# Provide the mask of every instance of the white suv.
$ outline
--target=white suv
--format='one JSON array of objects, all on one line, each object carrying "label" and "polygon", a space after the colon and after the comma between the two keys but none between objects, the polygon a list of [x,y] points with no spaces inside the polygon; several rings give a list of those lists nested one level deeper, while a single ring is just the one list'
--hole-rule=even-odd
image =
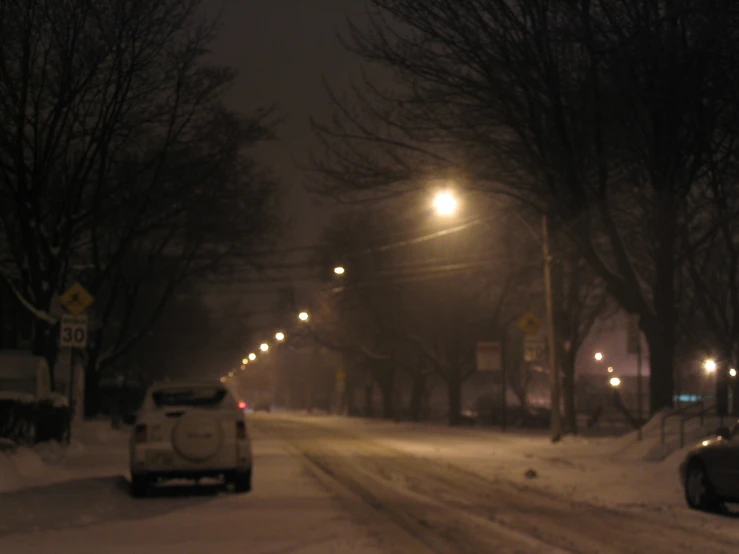
[{"label": "white suv", "polygon": [[233,483],[236,492],[251,491],[252,465],[251,443],[247,430],[245,416],[246,404],[238,400],[229,388],[219,381],[174,381],[150,386],[136,418],[130,449],[131,493],[135,497],[146,496],[150,485],[162,480],[183,478],[198,480],[202,477],[221,477]]}]

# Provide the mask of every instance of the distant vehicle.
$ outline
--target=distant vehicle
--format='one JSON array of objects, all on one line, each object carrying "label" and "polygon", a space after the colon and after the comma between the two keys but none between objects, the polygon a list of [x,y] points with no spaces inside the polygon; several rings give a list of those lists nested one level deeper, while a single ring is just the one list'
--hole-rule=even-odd
[{"label": "distant vehicle", "polygon": [[717,432],[718,437],[705,440],[689,451],[680,467],[680,475],[688,505],[694,509],[708,511],[718,511],[725,502],[739,502],[739,422],[730,431],[728,427],[721,427]]},{"label": "distant vehicle", "polygon": [[131,493],[135,497],[145,496],[153,484],[168,479],[193,479],[197,481],[204,477],[222,477],[225,481],[233,483],[236,492],[247,492],[251,490],[252,474],[252,451],[245,418],[246,403],[236,398],[231,390],[218,381],[173,381],[154,385],[148,389],[141,407],[136,415],[130,446]]}]

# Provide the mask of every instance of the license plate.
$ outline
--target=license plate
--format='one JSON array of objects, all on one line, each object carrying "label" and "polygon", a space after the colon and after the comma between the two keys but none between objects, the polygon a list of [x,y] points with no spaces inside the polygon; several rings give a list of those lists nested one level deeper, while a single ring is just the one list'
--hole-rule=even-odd
[{"label": "license plate", "polygon": [[173,463],[173,455],[171,452],[161,451],[146,451],[146,460],[147,464],[159,466],[171,466]]}]

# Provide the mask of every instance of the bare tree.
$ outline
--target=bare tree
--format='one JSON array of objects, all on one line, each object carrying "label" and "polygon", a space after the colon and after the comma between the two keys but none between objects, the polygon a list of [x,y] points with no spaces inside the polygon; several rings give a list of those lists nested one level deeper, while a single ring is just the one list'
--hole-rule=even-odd
[{"label": "bare tree", "polygon": [[[69,2],[8,0],[0,5],[0,130],[0,225],[13,262],[2,267],[0,275],[35,318],[33,352],[47,357],[52,368],[56,354],[56,314],[51,313],[54,299],[79,274],[78,267],[91,268],[89,286],[104,299],[135,292],[135,283],[126,291],[119,287],[124,265],[147,256],[169,256],[181,259],[185,272],[207,253],[211,261],[231,252],[230,246],[214,246],[214,219],[225,212],[212,210],[214,203],[234,202],[236,188],[265,190],[256,179],[236,181],[236,171],[254,169],[238,150],[264,138],[264,112],[244,121],[224,109],[220,98],[234,77],[232,71],[203,62],[213,36],[211,23],[202,18],[202,0],[114,0]],[[234,210],[261,195],[241,194]],[[124,343],[131,344],[142,330],[128,329]],[[260,222],[252,236],[265,230]]]},{"label": "bare tree", "polygon": [[566,234],[620,305],[629,312],[639,314],[650,352],[650,404],[653,411],[673,404],[673,366],[677,332],[680,263],[687,248],[680,229],[697,216],[690,198],[710,165],[723,172],[732,154],[739,103],[729,92],[737,80],[735,27],[739,14],[732,2],[622,1],[581,0],[557,3],[544,0],[371,0],[372,21],[366,30],[353,26],[349,43],[355,53],[392,71],[397,86],[382,88],[366,82],[355,108],[335,96],[338,116],[333,124],[316,126],[328,156],[316,163],[323,191],[338,193],[378,191],[414,187],[431,173],[451,168],[473,189],[512,195],[548,213],[557,233]]}]

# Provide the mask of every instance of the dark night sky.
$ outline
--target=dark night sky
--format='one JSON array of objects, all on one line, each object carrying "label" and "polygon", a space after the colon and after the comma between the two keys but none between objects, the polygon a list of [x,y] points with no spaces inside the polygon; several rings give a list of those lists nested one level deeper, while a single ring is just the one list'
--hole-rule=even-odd
[{"label": "dark night sky", "polygon": [[358,72],[358,60],[345,50],[336,35],[338,30],[345,31],[347,17],[360,22],[364,14],[365,0],[206,0],[206,5],[214,10],[222,7],[219,36],[213,48],[213,61],[238,69],[239,77],[227,101],[236,110],[249,110],[255,107],[275,104],[284,121],[278,130],[280,140],[260,150],[260,156],[265,163],[274,168],[287,193],[284,200],[285,216],[292,221],[283,240],[286,246],[309,244],[316,241],[326,209],[321,209],[304,189],[304,178],[295,166],[295,160],[305,160],[313,145],[308,119],[312,116],[322,120],[330,117],[330,110],[322,79],[341,90]]}]

